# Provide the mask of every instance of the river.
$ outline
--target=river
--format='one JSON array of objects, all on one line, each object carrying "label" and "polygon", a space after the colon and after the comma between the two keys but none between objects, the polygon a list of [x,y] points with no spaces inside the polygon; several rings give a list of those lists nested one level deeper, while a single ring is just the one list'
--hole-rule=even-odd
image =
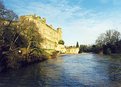
[{"label": "river", "polygon": [[36,64],[31,65],[27,67],[22,68],[18,70],[1,73],[0,74],[0,87],[121,87],[121,57],[111,56],[107,56],[92,54],[79,54],[77,55],[64,55],[60,57],[54,59],[50,59],[46,61]]}]

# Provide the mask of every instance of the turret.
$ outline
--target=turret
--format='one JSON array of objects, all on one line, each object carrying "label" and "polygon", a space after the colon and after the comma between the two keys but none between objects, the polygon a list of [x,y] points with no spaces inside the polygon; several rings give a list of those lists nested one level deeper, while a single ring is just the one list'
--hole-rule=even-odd
[{"label": "turret", "polygon": [[57,28],[57,32],[58,32],[62,33],[62,29],[61,28]]},{"label": "turret", "polygon": [[58,37],[58,41],[61,40],[62,40],[62,29],[61,28],[57,28]]},{"label": "turret", "polygon": [[46,18],[42,18],[41,21],[46,24]]}]

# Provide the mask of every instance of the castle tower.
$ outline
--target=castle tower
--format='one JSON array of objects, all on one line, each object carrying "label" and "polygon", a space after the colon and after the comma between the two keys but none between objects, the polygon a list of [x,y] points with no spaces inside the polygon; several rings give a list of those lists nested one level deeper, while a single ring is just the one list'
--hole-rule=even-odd
[{"label": "castle tower", "polygon": [[61,40],[62,40],[62,29],[61,28],[57,28],[58,37],[58,41]]}]

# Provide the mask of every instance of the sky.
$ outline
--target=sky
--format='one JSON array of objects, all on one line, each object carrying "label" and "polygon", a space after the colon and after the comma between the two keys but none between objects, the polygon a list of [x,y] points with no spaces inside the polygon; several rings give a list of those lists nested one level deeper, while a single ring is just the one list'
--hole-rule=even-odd
[{"label": "sky", "polygon": [[51,25],[55,28],[61,27],[62,28],[63,36],[63,40],[64,40],[66,45],[75,45],[77,42],[78,40],[79,44],[83,44],[90,45],[95,43],[95,41],[100,34],[103,33],[107,30],[111,29],[115,30],[114,29],[120,32],[121,32],[121,0],[4,0],[4,5],[5,3],[6,8],[11,9],[17,14],[20,16],[22,15],[35,14],[44,18],[46,18],[47,22],[47,24]]}]

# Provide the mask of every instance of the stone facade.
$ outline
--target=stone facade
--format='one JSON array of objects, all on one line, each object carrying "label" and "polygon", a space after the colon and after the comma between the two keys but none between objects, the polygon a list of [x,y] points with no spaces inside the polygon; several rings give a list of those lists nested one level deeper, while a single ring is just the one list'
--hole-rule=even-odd
[{"label": "stone facade", "polygon": [[80,49],[73,46],[67,47],[65,45],[59,44],[58,43],[61,39],[62,41],[62,32],[61,28],[54,29],[52,25],[48,25],[46,22],[46,19],[44,18],[38,17],[40,16],[32,15],[25,15],[27,16],[22,16],[20,17],[20,21],[25,20],[31,21],[35,23],[37,28],[38,28],[39,32],[40,33],[43,40],[41,43],[41,47],[46,50],[49,54],[50,51],[50,53],[56,51],[54,50],[61,52],[59,53],[74,54],[78,54],[79,50]]},{"label": "stone facade", "polygon": [[66,47],[66,54],[78,54],[79,52],[79,48],[72,46],[68,47]]},{"label": "stone facade", "polygon": [[66,51],[65,45],[59,44],[58,44],[56,48],[56,51],[58,51],[63,54],[67,52]]},{"label": "stone facade", "polygon": [[58,44],[59,40],[62,40],[62,33],[61,28],[54,29],[52,26],[53,25],[49,25],[46,23],[46,19],[44,18],[38,17],[40,16],[32,15],[25,15],[27,16],[22,16],[21,15],[20,20],[24,18],[25,19],[31,21],[33,21],[36,25],[39,30],[39,32],[41,35],[43,39],[42,43],[41,44],[42,48],[45,49],[56,49],[56,48]]}]

